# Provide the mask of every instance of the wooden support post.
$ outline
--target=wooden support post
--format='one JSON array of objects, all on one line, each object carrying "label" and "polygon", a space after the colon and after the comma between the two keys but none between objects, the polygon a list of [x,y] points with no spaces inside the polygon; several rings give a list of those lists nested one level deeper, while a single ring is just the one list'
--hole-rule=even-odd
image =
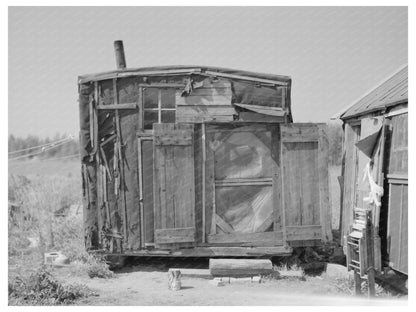
[{"label": "wooden support post", "polygon": [[181,271],[178,269],[169,269],[168,274],[168,287],[171,291],[172,290],[176,291],[181,289]]},{"label": "wooden support post", "polygon": [[[123,224],[123,235],[124,233],[123,242],[124,247],[127,243],[128,236],[127,219],[127,210],[125,198],[125,194],[124,165],[124,159],[121,145],[123,144],[122,141],[121,133],[120,118],[118,109],[115,109],[116,137],[114,152],[114,171],[116,172],[118,166],[119,177],[115,184],[116,196],[118,196],[118,191],[120,191],[122,208],[123,210],[122,214]],[[113,78],[114,105],[119,105],[118,101],[117,80]]]},{"label": "wooden support post", "polygon": [[123,41],[121,40],[116,40],[118,41],[114,41],[114,48],[115,52],[116,62],[117,69],[125,69],[126,67],[126,63],[124,49]]},{"label": "wooden support post", "polygon": [[366,228],[367,250],[367,265],[368,269],[367,269],[368,293],[368,297],[375,297],[375,279],[374,256],[374,227],[372,221],[372,215],[371,211],[366,211]]},{"label": "wooden support post", "polygon": [[354,271],[354,275],[355,291],[355,295],[361,295],[361,281],[362,283],[360,273],[355,270]]},{"label": "wooden support post", "polygon": [[202,243],[206,243],[206,228],[205,230],[206,224],[206,132],[205,123],[202,123],[202,156],[203,160],[202,165]]}]

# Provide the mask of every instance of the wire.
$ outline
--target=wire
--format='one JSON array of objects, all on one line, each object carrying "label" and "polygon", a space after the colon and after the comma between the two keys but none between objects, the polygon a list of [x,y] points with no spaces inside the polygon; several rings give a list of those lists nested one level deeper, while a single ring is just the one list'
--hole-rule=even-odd
[{"label": "wire", "polygon": [[78,154],[74,154],[66,156],[51,158],[44,159],[40,160],[43,162],[44,161],[48,161],[62,159],[69,158],[77,156],[80,156],[80,153],[76,153]]},{"label": "wire", "polygon": [[41,145],[31,147],[19,150],[13,151],[8,153],[8,155],[10,155],[34,149],[56,144],[67,140],[73,140],[74,138],[71,134],[69,137],[55,141],[55,142],[46,143]]},{"label": "wire", "polygon": [[68,143],[72,141],[72,138],[71,140],[67,140],[69,141],[59,143],[52,146],[50,146],[43,148],[39,151],[23,155],[19,156],[9,159],[9,161],[13,161],[16,160],[33,156],[38,155],[45,152],[49,150]]}]

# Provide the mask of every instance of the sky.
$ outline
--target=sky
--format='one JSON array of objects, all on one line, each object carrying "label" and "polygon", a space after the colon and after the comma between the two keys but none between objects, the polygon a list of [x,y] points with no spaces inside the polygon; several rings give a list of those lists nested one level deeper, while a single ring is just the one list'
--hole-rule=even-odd
[{"label": "sky", "polygon": [[77,77],[84,74],[113,70],[116,66],[113,45],[113,40],[123,40],[128,68],[165,65],[206,65],[292,76],[292,113],[295,122],[328,122],[330,117],[359,98],[408,62],[408,13],[406,7],[9,7],[9,40],[8,45],[9,83],[8,124],[9,134],[24,137],[30,134],[42,137],[52,137],[58,132],[78,136],[79,123]]}]

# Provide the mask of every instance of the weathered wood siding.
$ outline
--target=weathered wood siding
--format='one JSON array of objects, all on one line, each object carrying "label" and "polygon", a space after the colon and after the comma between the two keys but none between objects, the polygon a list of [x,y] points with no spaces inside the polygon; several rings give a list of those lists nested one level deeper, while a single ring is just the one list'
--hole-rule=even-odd
[{"label": "weathered wood siding", "polygon": [[389,173],[401,174],[408,175],[408,114],[403,114],[396,116],[392,117],[391,123],[392,127],[392,141],[390,158],[389,169]]},{"label": "weathered wood siding", "polygon": [[155,240],[156,244],[180,243],[191,242],[195,242],[195,221],[194,219],[195,211],[194,151],[193,146],[193,125],[161,124],[154,124],[153,134],[154,138],[154,196]]},{"label": "weathered wood siding", "polygon": [[392,117],[391,121],[392,131],[392,136],[390,152],[388,173],[389,193],[388,221],[389,263],[392,268],[408,275],[408,114],[404,114]]},{"label": "weathered wood siding", "polygon": [[406,274],[408,273],[408,185],[390,178],[389,182],[390,186],[389,207],[390,209],[388,221],[389,219],[389,263],[392,268]]},{"label": "weathered wood siding", "polygon": [[232,94],[231,83],[226,80],[214,80],[207,78],[201,82],[203,86],[193,89],[190,95],[182,96],[182,90],[178,90],[176,93],[176,108],[177,106],[176,119],[176,123],[195,123],[215,121],[220,122],[226,122],[233,121],[233,115],[237,113],[232,105],[231,106]]},{"label": "weathered wood siding", "polygon": [[291,241],[316,240],[321,239],[325,241],[332,239],[331,226],[330,227],[331,215],[329,204],[328,167],[328,143],[323,126],[308,124],[289,124],[281,126],[282,158],[282,186],[283,190],[282,197],[282,202],[284,218],[284,226],[286,229],[286,240]]},{"label": "weathered wood siding", "polygon": [[358,156],[355,144],[359,139],[360,133],[360,127],[346,123],[344,131],[343,160],[343,170],[344,174],[343,183],[343,195],[342,212],[341,243],[344,243],[343,237],[348,234],[350,226],[352,225],[353,219],[353,215],[352,213],[355,200],[355,195],[357,176],[358,170],[357,166],[358,162]]}]

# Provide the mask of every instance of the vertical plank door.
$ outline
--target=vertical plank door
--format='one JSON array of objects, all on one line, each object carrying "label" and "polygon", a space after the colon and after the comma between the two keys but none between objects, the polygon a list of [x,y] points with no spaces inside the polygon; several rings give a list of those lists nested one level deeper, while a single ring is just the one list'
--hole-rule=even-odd
[{"label": "vertical plank door", "polygon": [[155,234],[155,243],[158,248],[169,247],[170,244],[187,244],[195,242],[195,193],[194,168],[193,125],[165,123],[163,124],[153,124],[154,164],[154,212]]},{"label": "vertical plank door", "polygon": [[328,142],[325,130],[327,125],[321,124],[295,124],[281,124],[282,181],[282,200],[284,227],[284,237],[288,242],[295,241],[299,242],[301,247],[304,241],[318,240],[325,241],[332,239],[331,228],[331,213],[329,203],[328,172]]}]

